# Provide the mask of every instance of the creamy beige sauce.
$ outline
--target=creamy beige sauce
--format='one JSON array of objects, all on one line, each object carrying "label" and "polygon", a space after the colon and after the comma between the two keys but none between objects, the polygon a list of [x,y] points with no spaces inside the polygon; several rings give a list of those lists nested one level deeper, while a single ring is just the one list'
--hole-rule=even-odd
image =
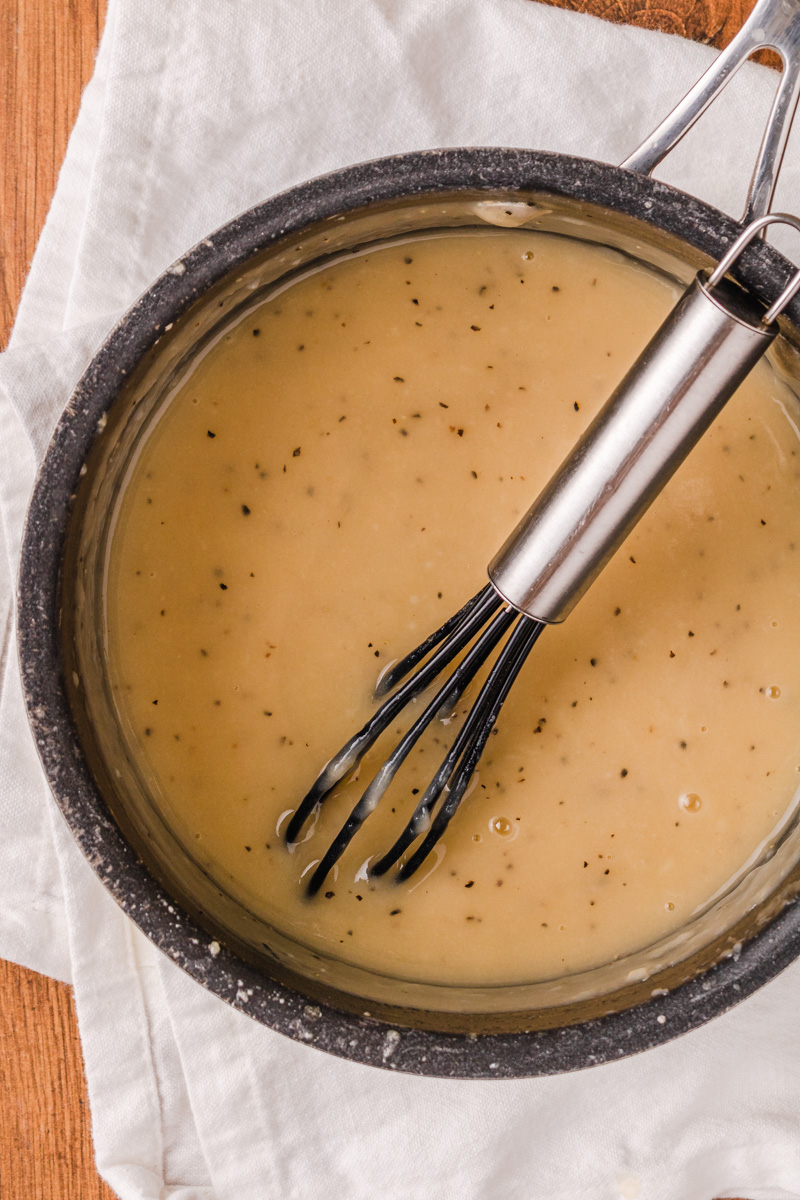
[{"label": "creamy beige sauce", "polygon": [[312,838],[289,855],[279,832],[325,761],[373,711],[371,692],[379,672],[417,643],[484,583],[486,563],[668,311],[677,293],[672,284],[611,251],[547,234],[507,232],[430,237],[335,262],[257,307],[219,339],[183,382],[140,454],[122,502],[109,564],[108,629],[112,683],[121,716],[165,814],[192,855],[252,910],[308,945],[363,966],[419,980],[478,984],[533,981],[586,969],[650,944],[680,926],[743,869],[793,805],[800,761],[800,654],[796,614],[800,580],[800,464],[796,400],[765,364],[756,370],[566,624],[546,630],[513,689],[470,792],[435,855],[407,885],[368,881],[363,864],[392,844],[458,725],[438,724],[419,747],[318,898],[306,901],[301,876],[323,851],[398,733],[396,728],[325,807]]}]

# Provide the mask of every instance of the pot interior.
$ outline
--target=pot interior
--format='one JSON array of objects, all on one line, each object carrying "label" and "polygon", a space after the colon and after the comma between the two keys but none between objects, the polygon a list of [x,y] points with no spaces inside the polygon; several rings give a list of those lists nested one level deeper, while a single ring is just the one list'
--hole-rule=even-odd
[{"label": "pot interior", "polygon": [[[100,425],[70,519],[61,583],[62,645],[69,702],[84,754],[108,807],[130,843],[162,886],[210,935],[268,976],[310,997],[354,1013],[369,1013],[411,1027],[478,1033],[558,1028],[638,1005],[698,975],[751,939],[800,889],[800,812],[795,805],[773,838],[757,852],[735,880],[677,933],[603,967],[532,984],[478,988],[432,985],[372,972],[321,954],[261,920],[207,869],[193,850],[169,826],[142,771],[109,687],[106,641],[106,587],[109,547],[127,480],[145,440],[194,363],[228,327],[281,287],[323,264],[368,247],[433,235],[439,229],[532,229],[613,248],[650,269],[685,285],[710,259],[669,233],[609,208],[543,192],[496,194],[469,191],[374,204],[312,225],[299,237],[280,239],[215,284],[165,330],[124,383]],[[770,355],[771,366],[792,387],[799,376],[797,331],[787,321]]]}]

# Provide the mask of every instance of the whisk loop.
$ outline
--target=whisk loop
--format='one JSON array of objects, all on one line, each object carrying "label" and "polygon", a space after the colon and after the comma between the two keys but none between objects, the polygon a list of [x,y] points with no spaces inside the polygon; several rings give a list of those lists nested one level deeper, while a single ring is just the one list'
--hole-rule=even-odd
[{"label": "whisk loop", "polygon": [[[452,709],[504,636],[509,635],[454,742],[395,844],[370,870],[371,875],[384,875],[420,835],[427,834],[413,856],[402,867],[398,877],[409,878],[427,858],[463,799],[477,763],[516,675],[543,626],[505,605],[489,583],[460,610],[383,676],[376,693],[381,696],[398,687],[363,727],[328,762],[290,820],[285,835],[288,845],[296,842],[307,819],[355,767],[402,710],[432,684],[457,655],[466,649],[464,656],[372,778],[308,881],[308,893],[313,896],[385,793],[407,756],[433,720]],[[431,813],[444,792],[447,796],[432,822]]]}]

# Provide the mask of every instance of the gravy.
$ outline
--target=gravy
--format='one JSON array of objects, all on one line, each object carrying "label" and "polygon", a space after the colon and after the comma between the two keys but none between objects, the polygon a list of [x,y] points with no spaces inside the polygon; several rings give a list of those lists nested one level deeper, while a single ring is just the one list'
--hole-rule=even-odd
[{"label": "gravy", "polygon": [[286,287],[225,331],[182,383],[139,455],[123,495],[109,562],[107,612],[111,680],[119,713],[160,805],[191,855],[250,909],[309,946],[385,973],[422,981],[474,984],[529,982],[590,968],[650,944],[683,924],[741,872],[793,806],[800,767],[800,644],[796,627],[800,579],[798,403],[766,364],[757,368],[567,622],[544,632],[507,701],[469,793],[436,853],[407,884],[368,880],[365,863],[390,847],[452,738],[458,719],[429,731],[316,900],[307,901],[300,878],[323,851],[398,735],[397,725],[324,808],[311,838],[289,854],[279,832],[322,765],[372,712],[375,679],[483,585],[488,561],[664,317],[679,292],[672,282],[610,250],[552,235],[494,230],[431,236],[346,257]]}]

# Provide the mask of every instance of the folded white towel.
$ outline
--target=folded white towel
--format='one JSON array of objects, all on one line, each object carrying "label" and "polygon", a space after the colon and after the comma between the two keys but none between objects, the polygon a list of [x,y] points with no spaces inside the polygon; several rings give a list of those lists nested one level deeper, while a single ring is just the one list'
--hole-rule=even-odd
[{"label": "folded white towel", "polygon": [[[800,983],[800,963],[729,1014],[677,1042],[633,1059],[566,1077],[515,1082],[467,1083],[394,1076],[324,1056],[255,1024],[206,992],[153,949],[116,907],[79,854],[51,801],[27,729],[16,671],[11,592],[24,509],[37,462],[71,387],[117,314],[175,257],[219,224],[279,189],[335,167],[387,153],[441,145],[500,144],[555,149],[619,162],[701,74],[713,53],[704,47],[514,0],[357,0],[339,6],[318,0],[112,0],[94,78],[86,92],[8,351],[0,365],[0,954],[74,983],[100,1172],[124,1200],[632,1200],[703,1200],[734,1194],[761,1200],[800,1197],[800,1035],[794,990]],[[668,163],[667,177],[734,213],[741,208],[751,160],[776,77],[751,66]],[[800,155],[790,152],[781,187],[789,205],[800,193]]]}]

